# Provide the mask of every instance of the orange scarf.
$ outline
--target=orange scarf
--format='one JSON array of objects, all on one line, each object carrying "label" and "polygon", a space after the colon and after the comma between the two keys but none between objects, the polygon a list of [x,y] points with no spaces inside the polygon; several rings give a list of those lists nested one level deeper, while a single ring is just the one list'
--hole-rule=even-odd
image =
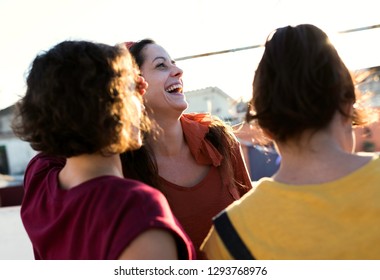
[{"label": "orange scarf", "polygon": [[180,120],[183,128],[184,135],[190,150],[195,159],[197,163],[204,165],[211,164],[216,167],[220,166],[223,159],[223,157],[215,147],[205,137],[209,130],[209,126],[212,120],[209,114],[201,113],[192,113],[190,114],[183,114]]}]

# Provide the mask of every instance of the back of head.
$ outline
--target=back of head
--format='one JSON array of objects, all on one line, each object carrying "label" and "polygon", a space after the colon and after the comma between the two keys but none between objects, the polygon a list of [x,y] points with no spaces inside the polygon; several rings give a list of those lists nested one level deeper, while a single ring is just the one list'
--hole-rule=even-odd
[{"label": "back of head", "polygon": [[136,112],[136,103],[133,96],[140,96],[134,92],[138,70],[126,49],[112,46],[84,41],[64,41],[36,57],[33,62],[27,78],[27,90],[25,95],[16,105],[16,112],[12,128],[17,136],[23,140],[28,141],[35,150],[51,154],[69,157],[86,153],[90,154],[100,152],[104,154],[113,153],[118,153],[137,145],[136,140],[128,139],[127,135],[140,126],[140,121]]},{"label": "back of head", "polygon": [[333,45],[329,42],[328,36],[320,29],[310,24],[303,24],[294,27],[288,26],[276,30],[268,37],[265,47],[265,51],[256,71],[253,84],[252,112],[247,114],[247,121],[256,120],[261,128],[270,133],[275,141],[284,141],[299,136],[306,130],[317,130],[327,127],[337,111],[350,118],[344,109],[345,105],[355,103],[355,90],[351,75],[341,59]]}]

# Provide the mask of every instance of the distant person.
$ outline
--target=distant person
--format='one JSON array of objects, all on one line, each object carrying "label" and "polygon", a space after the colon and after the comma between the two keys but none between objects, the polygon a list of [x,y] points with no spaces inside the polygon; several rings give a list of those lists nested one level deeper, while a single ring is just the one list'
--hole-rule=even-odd
[{"label": "distant person", "polygon": [[40,152],[30,162],[26,170],[24,183],[25,194],[21,209],[21,218],[31,241],[36,259],[193,259],[195,254],[192,244],[172,214],[165,198],[159,191],[138,181],[123,178],[119,153],[141,146],[140,127],[148,127],[142,111],[141,96],[145,91],[147,85],[143,78],[138,76],[138,70],[126,48],[122,48],[84,41],[65,41],[38,55],[33,61],[27,80],[27,93],[17,104],[17,110],[13,125],[14,132],[22,139],[30,143],[33,149]]},{"label": "distant person", "polygon": [[253,83],[253,97],[250,103],[251,109],[247,114],[247,122],[258,125],[267,138],[273,140],[281,158],[279,170],[270,178],[262,178],[253,189],[240,200],[218,214],[214,220],[214,227],[201,247],[210,259],[349,259],[380,259],[380,158],[374,154],[353,154],[354,142],[353,125],[361,125],[371,115],[357,104],[354,85],[349,71],[324,32],[313,25],[304,24],[293,27],[288,26],[277,29],[268,37],[263,55],[256,71]]},{"label": "distant person", "polygon": [[[219,119],[208,114],[199,113],[183,114],[188,106],[183,90],[182,71],[176,64],[164,48],[149,39],[145,39],[138,42],[127,44],[140,69],[142,75],[148,83],[147,92],[143,97],[146,110],[154,128],[150,133],[145,134],[145,143],[139,150],[124,152],[121,156],[125,176],[140,180],[161,190],[167,198],[173,212],[183,226],[197,250],[212,226],[212,217],[251,189],[251,181],[241,151],[240,145],[233,133],[231,128]],[[205,257],[198,251],[197,257],[201,259]]]}]

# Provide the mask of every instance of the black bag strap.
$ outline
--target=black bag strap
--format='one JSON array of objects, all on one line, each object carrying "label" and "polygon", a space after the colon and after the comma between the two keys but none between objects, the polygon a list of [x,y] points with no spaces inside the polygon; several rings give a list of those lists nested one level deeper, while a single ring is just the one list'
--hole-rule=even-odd
[{"label": "black bag strap", "polygon": [[224,211],[217,216],[213,219],[214,226],[224,244],[232,256],[237,260],[253,260],[255,259],[248,249],[243,241],[235,229],[230,220],[226,212]]}]

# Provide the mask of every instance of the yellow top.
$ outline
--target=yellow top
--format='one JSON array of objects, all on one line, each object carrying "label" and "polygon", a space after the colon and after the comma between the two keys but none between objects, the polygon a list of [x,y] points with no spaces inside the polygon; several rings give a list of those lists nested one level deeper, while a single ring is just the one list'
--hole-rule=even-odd
[{"label": "yellow top", "polygon": [[[240,200],[233,203],[226,209],[229,219],[253,256],[257,259],[322,259],[326,260],[335,259],[380,259],[380,159],[375,154],[373,160],[353,173],[334,181],[326,183],[313,185],[289,185],[276,182],[269,178],[262,178],[255,187]],[[233,259],[229,253],[213,227],[201,247],[206,253],[210,259]]]}]

